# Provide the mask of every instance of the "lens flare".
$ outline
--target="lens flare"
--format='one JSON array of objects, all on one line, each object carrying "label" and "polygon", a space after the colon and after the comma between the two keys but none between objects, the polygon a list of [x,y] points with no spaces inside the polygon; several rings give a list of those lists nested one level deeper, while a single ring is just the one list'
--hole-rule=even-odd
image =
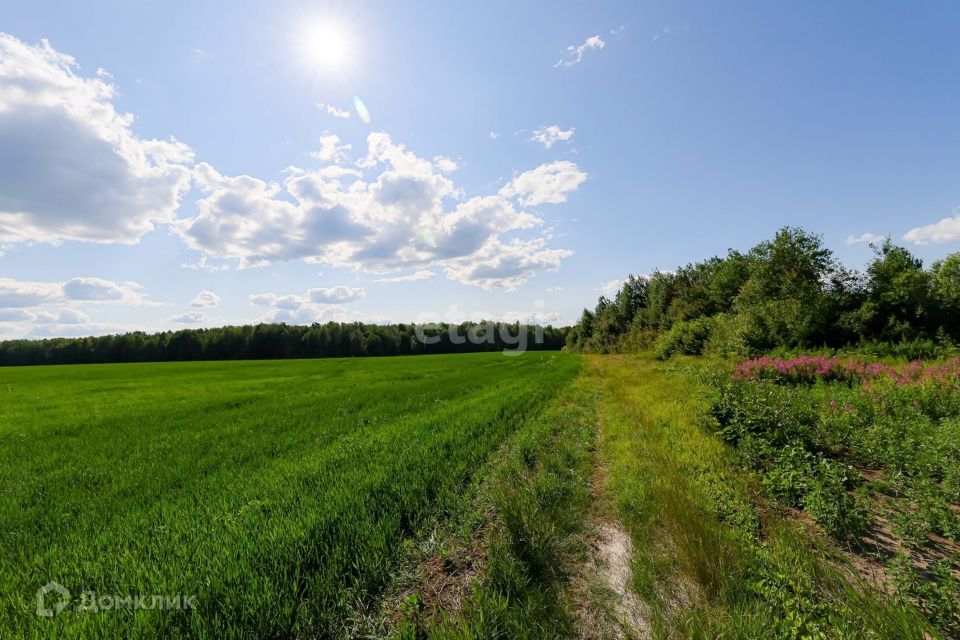
[{"label": "lens flare", "polygon": [[370,113],[366,106],[358,96],[354,96],[353,100],[354,102],[354,107],[358,117],[365,124],[370,124],[371,120]]}]

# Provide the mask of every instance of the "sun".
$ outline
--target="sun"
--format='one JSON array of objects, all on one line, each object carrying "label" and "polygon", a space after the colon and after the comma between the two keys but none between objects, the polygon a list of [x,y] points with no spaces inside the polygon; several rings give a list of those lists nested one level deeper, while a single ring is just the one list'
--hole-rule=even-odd
[{"label": "sun", "polygon": [[332,71],[343,71],[351,64],[353,53],[353,42],[349,30],[342,25],[331,21],[323,21],[311,25],[304,29],[301,38],[301,48],[308,64],[321,69]]}]

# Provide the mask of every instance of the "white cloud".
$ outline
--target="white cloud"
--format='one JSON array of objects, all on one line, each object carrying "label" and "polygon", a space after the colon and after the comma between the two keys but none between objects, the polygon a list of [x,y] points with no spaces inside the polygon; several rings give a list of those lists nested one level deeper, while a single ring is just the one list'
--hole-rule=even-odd
[{"label": "white cloud", "polygon": [[564,291],[564,287],[555,286],[557,287],[548,287],[545,291],[548,293],[557,294],[555,293],[560,293]]},{"label": "white cloud", "polygon": [[[432,161],[420,158],[384,133],[375,132],[368,135],[366,154],[351,166],[331,165],[314,172],[291,166],[281,184],[249,176],[225,177],[205,162],[195,166],[194,181],[204,195],[198,202],[196,216],[175,222],[175,229],[190,248],[200,251],[205,257],[236,261],[241,268],[261,266],[277,261],[298,260],[379,273],[440,265],[452,279],[463,275],[467,282],[478,282],[468,275],[470,262],[487,263],[496,257],[491,252],[504,251],[503,261],[513,258],[511,244],[500,241],[501,234],[535,228],[542,223],[539,217],[519,209],[507,198],[516,196],[523,205],[565,201],[565,195],[587,178],[572,162],[552,163],[518,176],[500,194],[467,198],[446,174],[455,168],[455,162],[439,155]],[[532,260],[523,271],[528,278],[537,272]],[[555,260],[552,256],[542,267],[551,269]],[[562,251],[541,256],[568,255]],[[523,242],[540,242],[536,236]],[[509,286],[518,286],[514,277]]]},{"label": "white cloud", "polygon": [[104,335],[126,333],[131,331],[144,330],[144,327],[114,324],[96,323],[81,323],[69,324],[50,323],[33,325],[26,333],[19,332],[20,337],[33,338],[71,337],[100,336]]},{"label": "white cloud", "polygon": [[67,324],[71,325],[78,324],[85,324],[89,322],[89,317],[81,311],[70,308],[62,308],[52,312],[43,310],[36,312],[33,316],[32,321],[41,324]]},{"label": "white cloud", "polygon": [[335,118],[342,119],[350,118],[350,112],[339,108],[331,104],[320,102],[316,105],[319,109],[323,109],[331,116]]},{"label": "white cloud", "polygon": [[419,270],[411,274],[401,276],[385,277],[376,279],[375,282],[380,283],[394,283],[416,281],[428,279],[433,277],[436,275],[433,271],[427,270]]},{"label": "white cloud", "polygon": [[952,217],[946,217],[937,222],[909,230],[903,237],[906,240],[919,245],[924,245],[932,243],[937,244],[941,244],[953,242],[960,240],[960,212],[958,212]]},{"label": "white cloud", "polygon": [[526,312],[508,312],[505,316],[504,321],[514,321],[528,325],[539,325],[543,326],[550,325],[556,325],[562,322],[563,318],[562,314],[556,312],[534,311]]},{"label": "white cloud", "polygon": [[289,311],[296,311],[306,306],[313,305],[339,305],[363,299],[366,295],[365,289],[341,285],[329,288],[313,288],[308,290],[304,296],[292,295],[280,295],[273,293],[262,293],[249,296],[250,303],[259,306],[266,306]]},{"label": "white cloud", "polygon": [[201,290],[191,302],[189,306],[197,308],[210,307],[217,307],[222,299],[214,292],[207,290]]},{"label": "white cloud", "polygon": [[8,309],[0,308],[0,323],[15,322],[31,322],[36,318],[35,314],[24,309],[20,309],[16,308],[12,309]]},{"label": "white cloud", "polygon": [[97,278],[79,277],[63,282],[41,282],[19,281],[7,278],[0,278],[0,308],[29,308],[52,302],[71,301],[96,302],[112,302],[137,305],[149,304],[138,290],[142,288],[137,282],[116,282]]},{"label": "white cloud", "polygon": [[486,242],[476,254],[469,257],[452,261],[446,268],[447,277],[464,283],[473,284],[485,289],[503,289],[507,291],[514,291],[536,274],[559,269],[563,259],[572,255],[572,251],[561,249],[547,249],[543,238],[526,241],[515,239],[505,244],[498,239],[494,238]]},{"label": "white cloud", "polygon": [[63,288],[61,283],[35,282],[19,281],[8,278],[0,278],[0,308],[25,308],[63,299]]},{"label": "white cloud", "polygon": [[625,280],[618,279],[614,279],[603,284],[595,290],[601,292],[604,296],[613,297],[619,291]]},{"label": "white cloud", "polygon": [[268,306],[291,310],[296,310],[308,301],[305,297],[290,295],[279,296],[273,293],[263,293],[249,296],[249,300],[251,304],[259,306]]},{"label": "white cloud", "polygon": [[214,272],[228,270],[230,269],[230,265],[226,264],[214,265],[209,263],[207,255],[202,255],[198,261],[194,262],[187,262],[180,265],[183,268],[198,271]]},{"label": "white cloud", "polygon": [[320,149],[309,154],[313,158],[326,162],[339,162],[345,158],[345,153],[353,147],[349,144],[343,145],[339,144],[340,140],[338,136],[334,134],[325,134],[320,137]]},{"label": "white cloud", "polygon": [[457,162],[444,156],[436,156],[433,161],[435,167],[442,173],[451,173],[457,170],[459,166]]},{"label": "white cloud", "polygon": [[886,237],[868,232],[858,236],[849,235],[846,240],[846,245],[852,245],[864,243],[865,244],[872,244],[880,242],[884,240]]},{"label": "white cloud", "polygon": [[330,288],[315,288],[307,290],[307,296],[311,302],[322,304],[338,304],[351,302],[362,299],[367,295],[363,288],[358,288],[340,285]]},{"label": "white cloud", "polygon": [[269,293],[256,294],[248,297],[252,305],[270,307],[268,311],[259,318],[258,322],[298,324],[310,324],[315,322],[346,321],[352,317],[362,319],[359,315],[351,315],[341,304],[364,298],[365,294],[363,289],[340,286],[327,289],[310,289],[304,296]]},{"label": "white cloud", "polygon": [[494,140],[500,137],[500,134],[496,132],[492,131],[491,130],[488,134],[489,139]]},{"label": "white cloud", "polygon": [[132,132],[133,116],[117,112],[112,101],[117,92],[105,71],[90,77],[79,76],[74,58],[56,51],[46,40],[33,47],[8,34],[0,34],[0,142],[5,170],[0,173],[0,243],[80,241],[133,243],[158,224],[171,221],[189,183],[192,149],[173,139],[166,141],[140,138]]},{"label": "white cloud", "polygon": [[143,288],[140,284],[133,282],[116,282],[99,278],[86,277],[72,278],[63,284],[63,291],[67,299],[82,301],[105,301],[122,302],[130,304],[138,304],[146,302],[137,290]]},{"label": "white cloud", "polygon": [[208,323],[213,321],[213,319],[209,317],[202,312],[197,311],[195,312],[187,312],[172,316],[168,320],[169,322],[183,324],[191,324]]},{"label": "white cloud", "polygon": [[592,50],[602,50],[605,46],[605,42],[601,39],[599,35],[589,36],[581,45],[571,45],[567,47],[565,56],[554,65],[555,68],[572,66],[580,62],[586,53]]},{"label": "white cloud", "polygon": [[508,198],[517,197],[523,206],[534,206],[546,203],[556,204],[566,202],[566,194],[577,189],[579,185],[587,179],[587,174],[579,170],[576,164],[570,161],[558,161],[542,165],[532,170],[523,173],[515,177],[499,191],[500,195]]},{"label": "white cloud", "polygon": [[550,126],[542,126],[534,131],[529,139],[529,141],[542,143],[545,148],[551,148],[557,141],[569,141],[573,136],[576,129],[572,127],[567,130],[562,130],[556,125]]},{"label": "white cloud", "polygon": [[339,322],[349,321],[351,317],[345,309],[336,305],[321,305],[306,303],[295,309],[288,309],[276,308],[269,311],[259,318],[259,322],[272,323],[302,324],[323,323],[332,321]]}]

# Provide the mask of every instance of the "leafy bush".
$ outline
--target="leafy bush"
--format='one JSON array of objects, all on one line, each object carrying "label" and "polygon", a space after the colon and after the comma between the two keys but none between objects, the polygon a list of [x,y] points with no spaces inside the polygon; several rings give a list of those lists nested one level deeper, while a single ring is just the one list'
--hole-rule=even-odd
[{"label": "leafy bush", "polygon": [[667,332],[660,335],[654,342],[654,354],[658,359],[665,360],[676,354],[699,355],[703,353],[704,346],[710,334],[713,323],[712,318],[701,318],[696,320],[676,322]]}]

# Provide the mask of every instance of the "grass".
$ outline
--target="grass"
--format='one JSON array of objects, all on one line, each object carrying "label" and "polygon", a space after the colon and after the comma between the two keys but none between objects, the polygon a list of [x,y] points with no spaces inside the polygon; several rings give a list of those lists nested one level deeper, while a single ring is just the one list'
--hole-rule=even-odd
[{"label": "grass", "polygon": [[[345,633],[350,613],[384,589],[402,541],[451,503],[502,440],[534,415],[578,373],[580,357],[555,353],[529,353],[513,359],[494,354],[350,360],[67,366],[0,370],[0,596],[0,629],[14,637],[164,636],[169,637],[331,637]],[[35,590],[52,579],[74,593],[196,595],[195,610],[81,612],[72,607],[50,620],[35,615]]]},{"label": "grass", "polygon": [[599,451],[609,464],[608,493],[633,541],[633,588],[651,606],[653,635],[666,638],[922,638],[933,631],[915,609],[852,579],[843,569],[839,555],[828,541],[771,507],[754,477],[743,470],[734,452],[704,428],[705,390],[699,380],[704,360],[683,360],[660,364],[649,357],[593,357],[588,360],[587,374],[596,377],[604,394],[600,412],[603,429]]},{"label": "grass", "polygon": [[[946,564],[930,568],[941,580],[922,580],[906,561],[891,564],[891,593],[859,580],[847,548],[798,510],[780,503],[790,496],[829,531],[850,493],[840,453],[864,463],[870,455],[901,474],[927,472],[939,491],[951,491],[955,395],[889,390],[886,406],[914,412],[914,421],[898,421],[908,439],[936,437],[908,451],[870,431],[888,423],[865,411],[877,403],[843,382],[783,389],[736,405],[739,418],[727,420],[710,388],[718,364],[698,357],[659,362],[651,356],[582,356],[531,352],[518,359],[492,354],[349,360],[158,364],[0,369],[0,630],[13,637],[279,637],[510,638],[625,637],[609,589],[584,573],[598,566],[590,542],[605,518],[628,533],[632,544],[629,588],[641,600],[642,627],[658,638],[925,638],[950,636],[958,595]],[[51,579],[74,593],[196,595],[196,608],[188,611],[66,611],[50,619],[36,616],[34,593]],[[772,449],[743,449],[738,435],[764,424],[811,426],[810,438],[773,441]],[[942,497],[927,485],[905,516],[942,515]],[[893,500],[904,482],[882,477],[869,485]],[[752,464],[749,452],[769,452],[779,465]],[[844,411],[836,393],[849,405],[865,402],[862,415]],[[799,393],[781,405],[765,401]]]},{"label": "grass", "polygon": [[[415,606],[392,631],[395,638],[484,639],[552,638],[573,637],[577,629],[577,611],[581,605],[573,591],[578,569],[587,556],[585,519],[590,508],[594,441],[596,433],[596,398],[594,385],[580,377],[541,412],[521,426],[498,451],[488,473],[458,520],[473,525],[455,532],[447,544],[473,548],[470,553],[484,560],[461,603],[426,618],[422,606]],[[419,590],[412,594],[414,605],[421,605]]]},{"label": "grass", "polygon": [[770,493],[782,501],[803,510],[823,528],[879,568],[900,598],[916,603],[946,637],[960,637],[960,393],[960,361],[900,363],[894,366],[858,360],[801,357],[788,360],[763,359],[738,365],[733,376],[717,376],[711,409],[718,433],[735,447],[744,464],[755,470]]}]

